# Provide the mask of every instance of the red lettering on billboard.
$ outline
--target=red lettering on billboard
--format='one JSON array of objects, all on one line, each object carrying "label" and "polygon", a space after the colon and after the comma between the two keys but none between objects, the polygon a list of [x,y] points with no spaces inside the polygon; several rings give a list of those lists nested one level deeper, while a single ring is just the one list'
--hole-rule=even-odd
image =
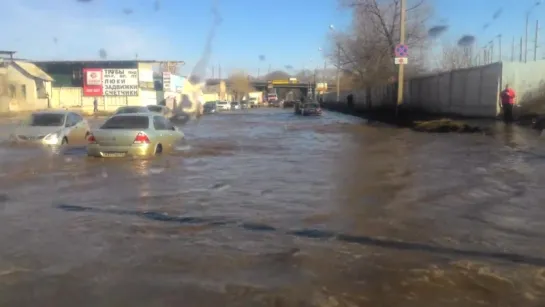
[{"label": "red lettering on billboard", "polygon": [[99,68],[84,68],[82,72],[83,72],[83,96],[103,96],[103,70]]}]

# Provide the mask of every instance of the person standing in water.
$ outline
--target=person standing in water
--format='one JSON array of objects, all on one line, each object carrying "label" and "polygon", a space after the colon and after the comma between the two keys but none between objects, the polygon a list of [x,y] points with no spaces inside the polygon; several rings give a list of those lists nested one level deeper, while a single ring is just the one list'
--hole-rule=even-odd
[{"label": "person standing in water", "polygon": [[95,97],[93,101],[93,104],[94,108],[93,112],[96,113],[98,112],[98,101],[96,97]]},{"label": "person standing in water", "polygon": [[508,85],[510,84],[506,84],[505,89],[500,93],[501,105],[500,107],[503,109],[503,119],[506,124],[512,123],[514,120],[513,111],[515,103],[516,94],[514,90]]}]

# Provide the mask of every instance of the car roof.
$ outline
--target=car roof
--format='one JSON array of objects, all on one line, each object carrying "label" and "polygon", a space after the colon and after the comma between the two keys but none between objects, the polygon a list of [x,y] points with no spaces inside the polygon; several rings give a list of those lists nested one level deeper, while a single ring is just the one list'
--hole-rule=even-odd
[{"label": "car roof", "polygon": [[115,114],[111,117],[128,116],[138,116],[145,117],[158,116],[162,116],[156,113],[150,112],[137,112],[135,113],[125,113]]},{"label": "car roof", "polygon": [[42,111],[36,111],[31,113],[34,114],[54,114],[65,115],[69,113],[73,113],[78,114],[78,113],[67,110],[44,110]]},{"label": "car roof", "polygon": [[129,106],[124,106],[118,107],[118,109],[129,108],[147,108],[147,106],[142,106],[136,105],[132,106],[128,105]]}]

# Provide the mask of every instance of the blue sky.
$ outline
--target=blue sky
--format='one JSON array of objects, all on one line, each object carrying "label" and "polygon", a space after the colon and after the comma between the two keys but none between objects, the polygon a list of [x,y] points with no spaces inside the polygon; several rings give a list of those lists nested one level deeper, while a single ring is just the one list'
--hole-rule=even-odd
[{"label": "blue sky", "polygon": [[[182,73],[187,73],[203,53],[206,36],[212,25],[212,0],[160,0],[160,10],[154,11],[154,0],[94,0],[88,3],[79,3],[75,0],[12,0],[3,5],[5,18],[0,19],[0,27],[9,31],[3,33],[1,49],[17,50],[20,57],[44,60],[79,59],[98,59],[98,49],[105,48],[110,59],[133,59],[137,53],[140,59],[173,60],[183,60],[188,63]],[[262,74],[268,70],[269,64],[274,71],[290,64],[297,69],[323,67],[323,55],[317,48],[327,46],[328,26],[333,23],[337,29],[347,28],[350,23],[350,11],[339,9],[337,0],[277,0],[273,1],[241,0],[218,0],[218,7],[224,22],[219,26],[214,40],[210,65],[221,65],[223,74],[238,69],[244,69],[255,75],[259,68]],[[451,27],[438,43],[448,43],[465,34],[477,35],[480,46],[498,34],[502,34],[504,55],[510,53],[511,38],[524,34],[524,13],[532,6],[535,0],[431,0],[435,10],[434,17],[429,21],[430,25],[445,22]],[[545,14],[545,4],[533,8],[530,17],[531,24],[530,33],[533,41],[534,24],[537,17]],[[502,7],[503,12],[497,20],[492,20],[493,13]],[[122,13],[125,8],[133,9],[133,13],[129,15]],[[259,61],[259,54],[266,55],[266,61]],[[484,23],[490,23],[488,30],[483,30]]]},{"label": "blue sky", "polygon": [[[434,23],[438,24],[444,21],[450,26],[449,30],[440,41],[454,41],[463,35],[470,34],[477,37],[477,45],[481,47],[494,39],[497,48],[498,40],[496,37],[501,34],[502,38],[502,55],[506,61],[511,55],[511,48],[513,37],[515,38],[515,57],[520,53],[518,48],[520,37],[524,35],[525,31],[525,26],[526,12],[530,11],[529,20],[529,34],[528,45],[529,53],[528,57],[533,56],[533,46],[536,20],[545,13],[545,3],[535,6],[536,0],[439,0],[435,0],[435,14],[430,24]],[[493,15],[498,9],[502,10],[500,16],[494,20]],[[537,41],[542,44],[545,42],[545,31]],[[540,22],[545,26],[545,18],[541,18]],[[483,26],[488,23],[489,27],[484,30]],[[538,56],[540,59],[543,52],[539,51]]]}]

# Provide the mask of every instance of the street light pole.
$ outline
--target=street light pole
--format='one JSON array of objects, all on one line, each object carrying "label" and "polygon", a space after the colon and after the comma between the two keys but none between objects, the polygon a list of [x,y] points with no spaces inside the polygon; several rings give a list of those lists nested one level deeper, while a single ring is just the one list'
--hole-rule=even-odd
[{"label": "street light pole", "polygon": [[[396,114],[396,118],[398,113],[398,106],[402,104],[403,100],[403,96],[404,74],[404,64],[399,64],[398,77],[398,88],[397,97]],[[400,5],[400,44],[404,45],[405,41],[405,19],[406,9],[405,11],[406,0],[401,0]]]},{"label": "street light pole", "polygon": [[337,102],[340,102],[340,68],[341,62],[340,58],[341,54],[341,48],[340,43],[337,42],[337,63],[336,82],[336,90]]},{"label": "street light pole", "polygon": [[502,36],[500,33],[498,36],[498,45],[499,59],[500,63],[502,60]]},{"label": "street light pole", "polygon": [[529,16],[533,8],[538,6],[541,4],[541,0],[537,0],[532,7],[527,10],[526,13],[525,31],[524,50],[524,60],[525,64],[527,62],[528,46],[528,42],[529,22]]},{"label": "street light pole", "polygon": [[534,61],[537,61],[538,46],[539,32],[539,20],[536,20],[535,33],[534,55]]},{"label": "street light pole", "polygon": [[515,46],[515,38],[513,35],[511,50],[511,62],[514,62],[514,58]]},{"label": "street light pole", "polygon": [[527,11],[526,16],[525,29],[525,33],[524,50],[524,61],[526,64],[527,60],[527,55],[528,51],[527,47],[528,41],[528,33],[529,21],[529,17],[530,11]]}]

